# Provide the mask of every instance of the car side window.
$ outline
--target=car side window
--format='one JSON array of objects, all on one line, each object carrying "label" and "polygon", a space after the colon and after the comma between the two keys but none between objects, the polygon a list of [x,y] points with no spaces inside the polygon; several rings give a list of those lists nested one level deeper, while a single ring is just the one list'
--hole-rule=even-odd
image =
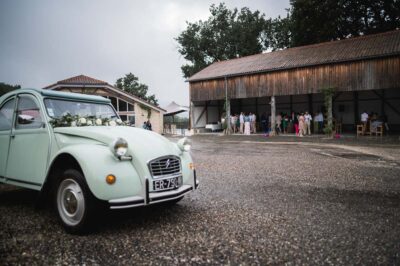
[{"label": "car side window", "polygon": [[15,99],[12,99],[8,101],[0,108],[0,131],[10,130],[12,126],[12,120],[15,102]]},{"label": "car side window", "polygon": [[18,102],[16,121],[16,125],[15,128],[18,129],[26,129],[39,128],[43,125],[39,107],[32,97],[30,96],[24,95],[19,97]]}]

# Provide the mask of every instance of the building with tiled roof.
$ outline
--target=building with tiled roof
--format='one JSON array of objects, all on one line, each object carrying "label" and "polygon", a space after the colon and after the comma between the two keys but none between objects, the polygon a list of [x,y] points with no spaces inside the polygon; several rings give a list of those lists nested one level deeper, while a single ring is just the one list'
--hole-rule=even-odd
[{"label": "building with tiled roof", "polygon": [[104,81],[83,75],[79,75],[70,78],[64,79],[43,88],[47,89],[68,92],[88,94],[95,95],[99,95],[110,99],[114,107],[123,121],[127,122],[136,126],[141,127],[145,121],[150,120],[153,130],[161,134],[163,130],[163,115],[165,110],[146,101],[138,97],[121,90]]},{"label": "building with tiled roof", "polygon": [[393,129],[400,129],[400,30],[388,32],[292,48],[233,59],[214,63],[195,74],[188,79],[190,89],[191,113],[192,127],[201,128],[208,124],[216,123],[220,120],[226,96],[230,100],[232,113],[246,112],[254,112],[260,117],[262,113],[271,114],[269,102],[273,96],[276,101],[276,112],[281,113],[287,113],[308,111],[313,113],[324,109],[322,89],[331,88],[335,89],[333,116],[348,130],[352,130],[359,121],[360,113],[364,111],[376,113],[380,116],[387,118]]}]

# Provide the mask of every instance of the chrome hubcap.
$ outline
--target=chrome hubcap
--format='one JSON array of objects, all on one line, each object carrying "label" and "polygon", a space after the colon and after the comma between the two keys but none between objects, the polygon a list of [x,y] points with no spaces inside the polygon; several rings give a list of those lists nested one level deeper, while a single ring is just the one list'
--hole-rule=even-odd
[{"label": "chrome hubcap", "polygon": [[57,194],[57,203],[58,211],[62,220],[68,225],[73,226],[78,224],[82,219],[84,215],[85,209],[85,201],[83,193],[81,188],[75,180],[71,179],[64,179],[61,183],[58,189]]}]

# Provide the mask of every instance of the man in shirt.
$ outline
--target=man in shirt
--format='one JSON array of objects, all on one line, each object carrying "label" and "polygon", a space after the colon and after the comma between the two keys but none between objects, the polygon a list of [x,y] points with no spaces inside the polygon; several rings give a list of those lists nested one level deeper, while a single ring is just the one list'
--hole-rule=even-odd
[{"label": "man in shirt", "polygon": [[239,117],[240,127],[240,133],[243,134],[244,132],[244,116],[243,112],[241,112]]},{"label": "man in shirt", "polygon": [[323,133],[323,124],[324,120],[322,112],[320,111],[317,116],[318,128],[318,133],[321,133],[319,134]]},{"label": "man in shirt", "polygon": [[252,116],[252,121],[253,127],[252,125],[253,129],[253,133],[256,133],[256,116],[254,113]]},{"label": "man in shirt", "polygon": [[366,129],[369,116],[367,112],[365,110],[361,115],[361,121],[363,125],[363,134],[365,134],[365,131]]},{"label": "man in shirt", "polygon": [[311,125],[312,117],[308,112],[307,110],[305,113],[304,120],[305,118],[305,135],[311,135]]},{"label": "man in shirt", "polygon": [[250,127],[250,132],[253,133],[253,114],[250,112],[248,116],[249,117]]},{"label": "man in shirt", "polygon": [[237,129],[236,127],[237,115],[233,115],[232,117],[231,115],[231,126],[233,133],[236,133]]}]

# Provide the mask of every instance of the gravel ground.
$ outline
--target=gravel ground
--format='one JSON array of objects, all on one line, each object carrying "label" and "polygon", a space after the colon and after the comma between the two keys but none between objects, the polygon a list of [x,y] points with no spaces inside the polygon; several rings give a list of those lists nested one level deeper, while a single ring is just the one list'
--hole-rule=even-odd
[{"label": "gravel ground", "polygon": [[111,212],[99,218],[95,232],[85,236],[75,236],[66,234],[58,222],[54,213],[51,209],[35,210],[34,203],[38,193],[10,186],[0,185],[0,264],[99,264],[103,265],[132,264],[229,264],[297,264],[383,264],[400,265],[400,161],[399,150],[396,145],[355,145],[314,142],[295,143],[291,141],[266,141],[260,138],[201,136],[193,138],[193,153],[201,183],[200,188],[173,207],[164,206]]}]

